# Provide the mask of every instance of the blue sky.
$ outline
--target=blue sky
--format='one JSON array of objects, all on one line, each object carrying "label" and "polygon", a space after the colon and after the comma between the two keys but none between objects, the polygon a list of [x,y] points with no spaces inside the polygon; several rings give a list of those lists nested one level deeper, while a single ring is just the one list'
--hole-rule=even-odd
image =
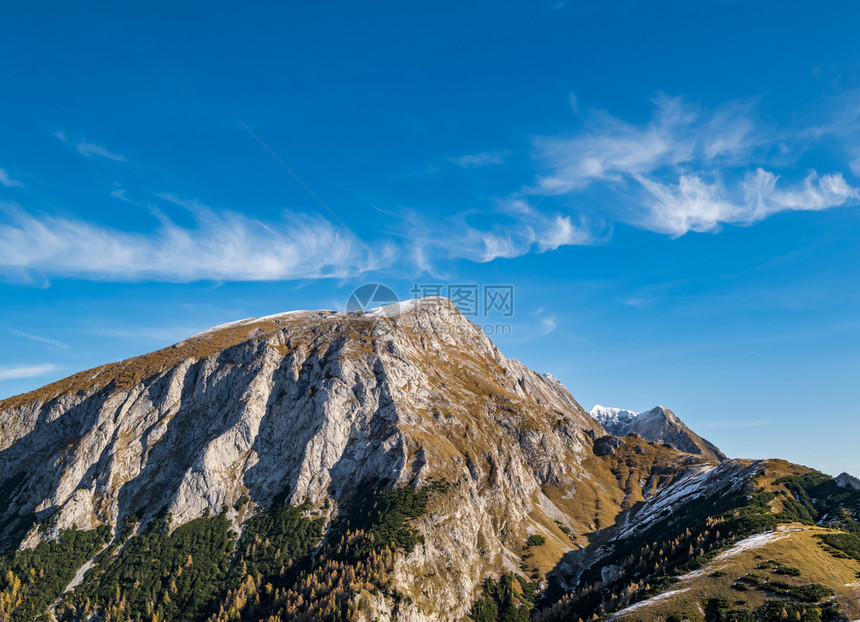
[{"label": "blue sky", "polygon": [[628,3],[375,3],[371,6],[201,3],[3,4],[0,20],[0,397],[22,392],[88,367],[162,347],[217,323],[299,308],[343,308],[352,289],[366,282],[384,282],[405,299],[416,284],[503,284],[515,287],[515,315],[478,317],[490,328],[509,322],[511,332],[494,338],[505,353],[562,380],[586,409],[597,403],[641,410],[663,403],[733,457],[782,457],[832,472],[860,470],[860,251],[860,57],[854,28],[860,19],[857,3],[837,2],[820,11],[800,2]]}]

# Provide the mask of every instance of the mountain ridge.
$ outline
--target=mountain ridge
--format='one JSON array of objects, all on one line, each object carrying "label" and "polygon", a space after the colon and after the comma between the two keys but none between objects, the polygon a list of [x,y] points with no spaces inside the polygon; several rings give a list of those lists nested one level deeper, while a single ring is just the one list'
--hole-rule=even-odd
[{"label": "mountain ridge", "polygon": [[[584,410],[560,382],[507,357],[447,299],[432,298],[366,312],[302,311],[248,319],[214,327],[162,350],[85,371],[35,391],[0,402],[0,543],[12,569],[72,542],[65,577],[27,593],[0,577],[0,620],[6,600],[22,599],[12,619],[23,620],[47,606],[36,594],[50,595],[56,615],[70,620],[125,616],[114,596],[118,589],[137,619],[262,619],[258,611],[298,619],[460,620],[465,614],[483,622],[481,610],[527,617],[533,604],[546,616],[569,601],[588,615],[610,605],[593,599],[594,576],[607,585],[623,585],[627,599],[648,591],[627,582],[635,568],[629,561],[641,539],[699,525],[683,517],[730,511],[747,503],[759,477],[805,477],[810,470],[766,461],[730,460],[701,452],[689,453],[664,440],[613,436]],[[149,549],[164,550],[161,574],[145,577],[132,559]],[[701,546],[722,546],[743,532],[733,528],[717,538],[702,531]],[[209,577],[204,599],[184,578],[171,593],[178,577]],[[181,594],[195,604],[183,610],[175,603]],[[188,565],[182,550],[199,562]]]}]

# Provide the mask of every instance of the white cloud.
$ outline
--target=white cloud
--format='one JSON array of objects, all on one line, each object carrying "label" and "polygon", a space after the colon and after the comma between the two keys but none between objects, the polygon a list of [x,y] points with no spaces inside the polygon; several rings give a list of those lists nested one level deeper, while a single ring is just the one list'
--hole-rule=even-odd
[{"label": "white cloud", "polygon": [[557,327],[556,319],[555,315],[547,313],[542,307],[533,313],[539,323],[541,328],[540,337],[545,336],[555,331]]},{"label": "white cloud", "polygon": [[[97,157],[103,158],[118,162],[127,162],[127,159],[122,155],[112,152],[105,147],[101,145],[89,142],[81,138],[75,145],[76,151],[81,155],[88,158]],[[69,137],[64,131],[60,130],[52,133],[60,142],[69,143]]]},{"label": "white cloud", "polygon": [[849,186],[840,174],[819,176],[814,170],[800,183],[785,189],[777,188],[778,176],[761,168],[747,175],[743,182],[734,186],[728,186],[720,181],[707,182],[697,175],[681,175],[678,184],[665,184],[640,176],[636,177],[651,199],[646,201],[649,209],[641,225],[652,230],[681,236],[690,231],[702,232],[715,229],[724,223],[749,225],[778,212],[793,210],[820,210],[843,205],[860,197],[860,191]]},{"label": "white cloud", "polygon": [[12,367],[0,367],[0,381],[15,379],[23,379],[43,376],[57,370],[57,366],[53,364],[41,364],[39,365],[24,365]]},{"label": "white cloud", "polygon": [[576,97],[575,93],[571,92],[568,97],[568,102],[571,109],[577,116],[581,116],[581,112],[579,108],[578,101],[577,97]]},{"label": "white cloud", "polygon": [[[761,167],[751,170],[750,163],[767,159],[767,149],[785,138],[777,132],[767,131],[752,120],[749,105],[732,104],[708,112],[689,105],[679,98],[660,97],[655,100],[655,113],[650,121],[642,125],[624,123],[604,113],[598,113],[586,133],[572,138],[545,138],[536,142],[540,157],[547,169],[524,194],[546,196],[583,193],[589,186],[599,185],[624,208],[617,208],[612,217],[645,228],[674,235],[715,230],[723,223],[750,224],[778,212],[789,210],[819,210],[848,204],[860,198],[857,189],[850,186],[840,173],[822,174],[811,170],[802,181],[784,181],[776,174]],[[603,204],[613,204],[603,197]]]},{"label": "white cloud", "polygon": [[596,235],[584,221],[574,224],[570,216],[554,215],[547,215],[532,209],[522,200],[513,200],[504,205],[504,211],[514,218],[514,222],[506,226],[497,226],[491,230],[482,230],[467,226],[465,233],[466,242],[459,247],[466,250],[461,256],[482,262],[487,262],[497,258],[511,258],[521,256],[533,251],[544,252],[551,251],[565,245],[587,245],[596,242]]},{"label": "white cloud", "polygon": [[123,156],[112,152],[103,146],[82,140],[77,143],[75,147],[78,152],[85,157],[98,157],[107,159],[118,162],[127,162],[127,159]]},{"label": "white cloud", "polygon": [[506,202],[501,208],[501,212],[493,215],[494,224],[485,228],[472,225],[469,221],[470,214],[463,214],[441,221],[435,221],[413,213],[408,224],[401,227],[409,232],[405,243],[412,246],[412,258],[421,270],[432,271],[433,261],[438,258],[461,259],[484,263],[500,258],[516,258],[532,252],[547,252],[566,245],[588,245],[596,242],[598,238],[592,228],[585,221],[575,222],[570,216],[556,215],[547,215],[531,209],[522,199]]},{"label": "white cloud", "polygon": [[11,178],[6,170],[0,168],[0,185],[7,187],[21,187],[24,185],[18,181]]},{"label": "white cloud", "polygon": [[67,344],[51,339],[30,334],[10,328],[9,332],[17,336],[28,340],[53,346],[62,349],[68,349],[69,347]]},{"label": "white cloud", "polygon": [[[771,211],[794,210],[820,210],[842,205],[860,198],[860,191],[848,185],[841,173],[820,175],[815,171],[811,171],[799,188],[782,191],[774,190],[771,196]],[[757,176],[773,176],[758,168]]]},{"label": "white cloud", "polygon": [[449,161],[459,167],[464,168],[476,168],[504,164],[504,163],[509,152],[480,152],[482,153],[467,154],[454,158],[450,158]]},{"label": "white cloud", "polygon": [[112,281],[152,280],[170,282],[205,280],[247,281],[343,277],[378,268],[391,261],[391,251],[385,247],[377,257],[355,242],[350,233],[337,229],[323,219],[291,214],[280,223],[264,223],[240,214],[202,208],[195,213],[196,228],[183,228],[162,217],[160,228],[150,233],[125,232],[75,219],[50,216],[35,217],[14,206],[6,206],[0,213],[5,213],[7,222],[0,225],[0,268],[8,274],[37,275],[41,274]]},{"label": "white cloud", "polygon": [[626,177],[645,174],[659,169],[702,160],[732,162],[764,141],[746,114],[746,106],[732,105],[706,115],[679,98],[655,98],[655,114],[651,121],[641,126],[629,124],[602,112],[587,131],[573,138],[540,138],[536,142],[540,157],[551,172],[539,177],[535,188],[530,189],[532,194],[542,194],[548,191],[558,195],[582,188],[595,181],[620,181]]},{"label": "white cloud", "polygon": [[722,188],[717,184],[708,184],[695,175],[682,175],[677,185],[664,185],[641,176],[637,179],[651,196],[650,211],[642,224],[653,230],[678,235],[691,231],[706,231],[712,229],[722,222],[735,220],[740,210],[735,205],[721,198]]},{"label": "white cloud", "polygon": [[199,325],[156,326],[150,327],[138,325],[123,327],[117,327],[112,324],[95,328],[82,330],[82,332],[103,337],[119,339],[126,341],[131,340],[156,344],[175,343],[185,339],[190,335],[197,334],[209,326]]}]

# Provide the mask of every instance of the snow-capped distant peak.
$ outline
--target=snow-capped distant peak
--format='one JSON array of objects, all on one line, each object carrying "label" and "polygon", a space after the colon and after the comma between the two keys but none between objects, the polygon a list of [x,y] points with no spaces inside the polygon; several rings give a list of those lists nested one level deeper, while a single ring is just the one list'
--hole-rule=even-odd
[{"label": "snow-capped distant peak", "polygon": [[601,424],[606,431],[613,436],[624,437],[634,434],[648,441],[666,443],[682,451],[710,456],[719,460],[724,460],[725,456],[717,447],[694,433],[670,410],[660,405],[639,413],[625,409],[596,405],[590,412],[591,417]]},{"label": "snow-capped distant peak", "polygon": [[598,404],[592,408],[589,414],[595,419],[606,418],[614,418],[631,419],[637,416],[639,414],[627,409],[603,406]]},{"label": "snow-capped distant peak", "polygon": [[626,436],[628,433],[633,421],[639,414],[630,410],[599,405],[595,405],[591,410],[589,414],[603,426],[607,431],[616,436]]}]

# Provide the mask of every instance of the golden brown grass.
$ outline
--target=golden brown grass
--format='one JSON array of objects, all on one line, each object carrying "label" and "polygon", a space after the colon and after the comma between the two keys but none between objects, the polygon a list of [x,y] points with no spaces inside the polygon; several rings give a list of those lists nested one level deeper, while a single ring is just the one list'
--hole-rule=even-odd
[{"label": "golden brown grass", "polygon": [[[731,588],[738,578],[748,573],[754,573],[796,585],[819,583],[834,590],[843,612],[850,619],[860,618],[860,585],[858,577],[860,563],[852,559],[836,559],[824,550],[815,534],[829,532],[826,528],[793,524],[779,527],[786,536],[760,547],[741,552],[724,560],[716,559],[709,563],[694,578],[684,579],[670,589],[683,591],[621,617],[624,620],[662,620],[671,613],[685,613],[693,620],[703,619],[702,610],[710,598],[725,597],[732,602],[745,601],[745,607],[752,609],[772,597],[762,590],[737,591]],[[793,577],[773,574],[772,569],[757,569],[758,564],[769,560],[799,569],[801,576]],[[724,572],[723,576],[710,576],[715,571]]]}]

